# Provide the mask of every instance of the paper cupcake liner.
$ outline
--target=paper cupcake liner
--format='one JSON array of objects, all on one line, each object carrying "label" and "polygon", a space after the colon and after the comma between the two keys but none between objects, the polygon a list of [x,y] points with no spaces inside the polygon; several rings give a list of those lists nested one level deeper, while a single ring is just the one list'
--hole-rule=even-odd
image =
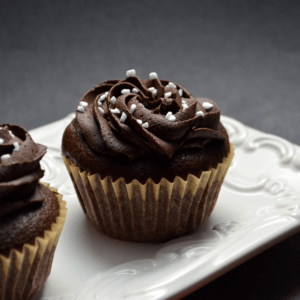
[{"label": "paper cupcake liner", "polygon": [[189,174],[186,181],[177,176],[172,183],[164,178],[157,184],[149,178],[144,185],[137,180],[125,184],[124,178],[120,178],[113,182],[111,176],[101,179],[99,174],[90,174],[86,171],[81,172],[79,167],[68,158],[64,158],[64,162],[68,170],[84,212],[93,225],[107,235],[124,240],[140,242],[152,242],[165,241],[177,237],[194,230],[208,218],[213,210],[223,181],[234,155],[234,147],[231,143],[230,154],[218,166],[202,173],[200,178]]},{"label": "paper cupcake liner", "polygon": [[21,253],[18,249],[13,249],[10,251],[9,258],[0,254],[0,300],[26,300],[32,298],[43,286],[50,273],[54,252],[65,221],[67,209],[66,208],[66,202],[62,200],[62,195],[59,194],[55,188],[51,188],[49,184],[42,183],[54,193],[58,200],[60,208],[60,213],[56,220],[56,223],[52,223],[51,230],[46,230],[43,237],[36,237],[34,245],[24,243]]}]

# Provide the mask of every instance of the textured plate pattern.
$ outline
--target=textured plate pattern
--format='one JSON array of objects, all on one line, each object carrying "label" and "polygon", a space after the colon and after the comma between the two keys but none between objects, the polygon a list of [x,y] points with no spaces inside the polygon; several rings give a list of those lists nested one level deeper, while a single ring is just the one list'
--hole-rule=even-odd
[{"label": "textured plate pattern", "polygon": [[42,161],[42,166],[46,171],[43,180],[58,188],[68,203],[69,213],[56,253],[51,274],[42,292],[33,299],[77,300],[104,299],[164,299],[191,287],[198,288],[204,285],[255,255],[300,230],[300,186],[300,148],[277,136],[265,134],[248,127],[229,117],[223,117],[222,121],[229,133],[231,142],[235,143],[236,151],[234,162],[230,168],[213,214],[200,228],[190,235],[166,243],[156,244],[138,244],[115,240],[103,235],[90,225],[79,205],[71,182],[63,164],[60,148],[62,133],[75,114],[71,114],[62,120],[31,131],[34,140],[47,146],[48,152]]}]

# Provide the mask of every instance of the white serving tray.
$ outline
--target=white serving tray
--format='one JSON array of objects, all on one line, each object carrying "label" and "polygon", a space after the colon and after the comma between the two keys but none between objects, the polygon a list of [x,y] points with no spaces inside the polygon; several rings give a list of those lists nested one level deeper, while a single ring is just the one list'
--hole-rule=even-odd
[{"label": "white serving tray", "polygon": [[156,299],[179,298],[201,287],[249,259],[300,230],[300,148],[277,136],[266,134],[245,126],[232,118],[223,116],[222,120],[236,149],[234,160],[230,168],[223,186],[216,206],[211,216],[198,230],[187,236],[166,243],[152,244],[144,244],[121,241],[110,238],[99,232],[92,226],[82,211],[73,187],[63,163],[60,150],[62,133],[74,116],[72,114],[63,119],[31,131],[30,132],[34,140],[47,146],[49,150],[41,163],[46,175],[42,180],[57,188],[67,202],[68,212],[66,222],[56,250],[51,273],[43,289],[33,300],[70,300],[113,299]]}]

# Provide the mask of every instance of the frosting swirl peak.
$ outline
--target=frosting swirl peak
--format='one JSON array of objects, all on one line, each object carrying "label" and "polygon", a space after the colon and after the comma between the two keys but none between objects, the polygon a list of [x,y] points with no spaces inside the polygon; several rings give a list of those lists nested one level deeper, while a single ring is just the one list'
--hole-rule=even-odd
[{"label": "frosting swirl peak", "polygon": [[39,162],[46,152],[46,147],[40,144],[36,144],[26,130],[19,126],[7,124],[2,124],[0,127],[0,216],[2,216],[33,204],[34,203],[43,201],[43,198],[36,188],[41,177],[43,176],[44,172],[41,168]]},{"label": "frosting swirl peak", "polygon": [[175,83],[158,79],[157,73],[150,73],[150,79],[142,80],[135,76],[135,72],[128,72],[129,77],[123,80],[107,80],[86,93],[80,101],[75,114],[81,131],[90,147],[97,152],[110,155],[123,154],[132,159],[157,153],[171,159],[176,151],[189,148],[201,148],[212,139],[225,140],[226,138],[220,128],[220,112],[217,106],[213,101],[203,98],[196,98],[186,89]]}]

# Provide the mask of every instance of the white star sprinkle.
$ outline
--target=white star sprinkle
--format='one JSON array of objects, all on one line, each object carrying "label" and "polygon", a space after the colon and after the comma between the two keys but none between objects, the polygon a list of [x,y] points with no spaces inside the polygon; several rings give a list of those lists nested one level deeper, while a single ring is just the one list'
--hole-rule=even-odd
[{"label": "white star sprinkle", "polygon": [[169,119],[168,118],[169,116],[173,114],[172,113],[170,110],[166,115],[165,118]]},{"label": "white star sprinkle", "polygon": [[121,92],[121,94],[129,94],[130,93],[130,89],[122,89]]},{"label": "white star sprinkle", "polygon": [[178,89],[180,90],[178,91],[180,96],[182,97],[183,93],[183,90],[182,89]]},{"label": "white star sprinkle", "polygon": [[9,130],[9,134],[10,134],[13,139],[15,136],[12,132],[13,131]]},{"label": "white star sprinkle", "polygon": [[102,101],[106,99],[108,97],[106,96],[108,95],[104,94],[100,96],[102,97],[99,98],[99,101]]},{"label": "white star sprinkle", "polygon": [[134,93],[138,93],[139,92],[137,88],[133,88],[132,91]]},{"label": "white star sprinkle", "polygon": [[127,116],[123,111],[120,119],[120,122],[124,123],[127,117]]},{"label": "white star sprinkle", "polygon": [[167,98],[171,96],[173,94],[170,92],[168,92],[163,95]]},{"label": "white star sprinkle", "polygon": [[1,156],[1,160],[4,160],[10,158],[11,155],[9,154],[5,154]]},{"label": "white star sprinkle", "polygon": [[208,110],[212,108],[213,106],[214,105],[208,102],[203,102],[202,105],[206,110]]},{"label": "white star sprinkle", "polygon": [[114,96],[112,97],[111,98],[111,103],[114,105],[116,102],[116,97]]},{"label": "white star sprinkle", "polygon": [[77,111],[82,113],[86,110],[85,109],[84,107],[79,105],[77,108]]},{"label": "white star sprinkle", "polygon": [[177,87],[173,82],[169,82],[167,86],[165,87],[170,87],[176,89]]},{"label": "white star sprinkle", "polygon": [[142,127],[147,128],[149,128],[149,124],[150,123],[146,122],[142,124]]},{"label": "white star sprinkle", "polygon": [[133,114],[135,112],[136,108],[136,104],[132,104],[130,110],[131,113]]},{"label": "white star sprinkle", "polygon": [[14,145],[14,149],[13,152],[18,151],[20,147],[18,142],[14,142],[13,145]]},{"label": "white star sprinkle", "polygon": [[169,116],[168,120],[172,122],[176,121],[176,117],[174,115],[170,115],[172,116]]},{"label": "white star sprinkle", "polygon": [[127,78],[128,77],[132,77],[136,75],[136,73],[135,69],[130,69],[132,70],[128,70],[126,73]]},{"label": "white star sprinkle", "polygon": [[142,124],[142,120],[137,119],[137,121],[141,126]]},{"label": "white star sprinkle", "polygon": [[156,79],[158,78],[158,77],[156,72],[151,72],[149,75],[150,79],[153,79],[151,80]]},{"label": "white star sprinkle", "polygon": [[0,138],[0,144],[1,146],[4,142],[4,139]]},{"label": "white star sprinkle", "polygon": [[202,111],[198,111],[197,113],[196,111],[196,116],[202,116],[203,118],[204,114]]},{"label": "white star sprinkle", "polygon": [[81,100],[80,105],[84,107],[88,106],[88,103],[84,101],[82,101]]},{"label": "white star sprinkle", "polygon": [[104,115],[104,111],[103,108],[99,107],[98,108],[102,115]]},{"label": "white star sprinkle", "polygon": [[183,110],[183,111],[188,108],[188,105],[185,103],[182,104]]},{"label": "white star sprinkle", "polygon": [[173,122],[176,121],[176,117],[173,115],[171,111],[170,111],[166,114],[165,118],[168,120]]},{"label": "white star sprinkle", "polygon": [[155,97],[157,94],[157,89],[153,88],[155,87],[151,87],[147,90],[151,91],[153,96]]},{"label": "white star sprinkle", "polygon": [[120,114],[120,110],[117,108],[113,109],[110,109],[111,113]]}]

